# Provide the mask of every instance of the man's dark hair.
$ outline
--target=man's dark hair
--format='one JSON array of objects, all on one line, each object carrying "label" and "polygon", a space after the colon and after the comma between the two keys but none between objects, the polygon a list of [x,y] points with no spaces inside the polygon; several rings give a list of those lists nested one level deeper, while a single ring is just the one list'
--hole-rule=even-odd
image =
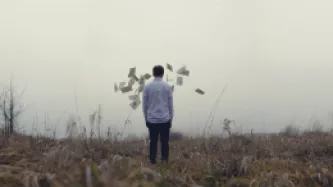
[{"label": "man's dark hair", "polygon": [[163,66],[159,65],[155,65],[157,66],[154,66],[153,71],[153,76],[156,77],[160,77],[164,75],[164,70]]}]

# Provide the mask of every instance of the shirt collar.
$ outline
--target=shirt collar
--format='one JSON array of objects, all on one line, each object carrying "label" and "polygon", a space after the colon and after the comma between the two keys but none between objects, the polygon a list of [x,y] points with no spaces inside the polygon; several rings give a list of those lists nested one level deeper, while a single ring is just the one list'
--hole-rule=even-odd
[{"label": "shirt collar", "polygon": [[161,81],[163,79],[160,77],[155,77],[154,80],[157,81]]}]

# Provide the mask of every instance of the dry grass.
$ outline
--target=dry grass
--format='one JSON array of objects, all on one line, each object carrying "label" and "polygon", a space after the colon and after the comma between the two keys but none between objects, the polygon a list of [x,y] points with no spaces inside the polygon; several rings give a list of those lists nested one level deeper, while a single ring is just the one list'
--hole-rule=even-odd
[{"label": "dry grass", "polygon": [[299,136],[268,135],[262,136],[233,136],[224,139],[216,137],[205,140],[200,138],[177,140],[170,142],[170,149],[171,159],[169,165],[162,165],[152,166],[147,163],[147,149],[143,141],[123,142],[118,141],[81,139],[71,140],[53,140],[45,138],[36,138],[19,135],[14,135],[9,142],[9,146],[0,149],[0,187],[128,187],[148,187],[152,186],[167,187],[205,186],[210,187],[218,186],[225,187],[291,187],[295,186],[306,187],[333,186],[333,135],[326,133],[307,133]]}]

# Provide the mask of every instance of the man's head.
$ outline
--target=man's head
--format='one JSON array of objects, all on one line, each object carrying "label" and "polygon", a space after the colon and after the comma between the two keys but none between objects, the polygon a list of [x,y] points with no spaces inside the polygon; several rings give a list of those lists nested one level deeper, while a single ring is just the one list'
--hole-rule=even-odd
[{"label": "man's head", "polygon": [[157,65],[153,67],[153,76],[156,77],[162,78],[164,75],[164,70],[163,66],[159,65]]}]

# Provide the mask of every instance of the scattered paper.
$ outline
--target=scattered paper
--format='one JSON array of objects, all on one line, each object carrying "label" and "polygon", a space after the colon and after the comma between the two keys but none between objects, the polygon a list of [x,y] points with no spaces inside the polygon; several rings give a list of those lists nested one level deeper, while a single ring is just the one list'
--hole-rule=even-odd
[{"label": "scattered paper", "polygon": [[130,68],[128,76],[128,79],[130,77],[134,77],[136,73],[136,68],[134,67],[132,68]]},{"label": "scattered paper", "polygon": [[[120,91],[123,93],[127,93],[131,92],[131,94],[129,94],[128,99],[132,102],[129,104],[131,108],[135,110],[141,103],[140,99],[141,95],[141,94],[144,90],[144,87],[146,83],[146,80],[149,80],[152,76],[151,74],[147,73],[138,77],[136,74],[136,67],[131,67],[133,68],[129,68],[128,77],[128,81],[124,81],[119,83],[120,84],[115,83],[114,86],[114,91],[116,92]],[[172,84],[171,88],[173,93],[175,89],[175,86],[183,86],[184,77],[188,77],[190,75],[190,71],[185,67],[187,66],[183,66],[176,71],[174,69],[172,65],[168,63],[166,63],[166,69],[171,72],[175,72],[176,73],[176,77],[172,77],[170,78],[167,74],[166,77],[166,82],[168,82],[168,84]],[[194,91],[201,95],[204,95],[205,93],[204,91],[198,88]],[[138,86],[134,85],[138,82]]]},{"label": "scattered paper", "polygon": [[119,89],[121,89],[125,87],[126,83],[127,82],[120,82],[119,85]]},{"label": "scattered paper", "polygon": [[129,100],[134,100],[139,99],[139,95],[131,95],[130,97],[129,95]]},{"label": "scattered paper", "polygon": [[125,87],[124,87],[121,89],[122,93],[126,93],[132,91],[132,89],[133,91],[132,86],[127,86]]},{"label": "scattered paper", "polygon": [[185,76],[189,76],[190,73],[189,70],[184,70],[181,74]]},{"label": "scattered paper", "polygon": [[204,91],[198,88],[195,90],[198,94],[204,95],[206,93]]},{"label": "scattered paper", "polygon": [[186,68],[186,66],[182,66],[181,68],[177,70],[177,74],[184,75],[185,76],[189,76],[189,72],[190,73]]},{"label": "scattered paper", "polygon": [[178,74],[183,71],[186,67],[187,66],[183,66],[177,70],[176,73]]},{"label": "scattered paper", "polygon": [[114,83],[114,90],[116,93],[119,89],[117,83]]},{"label": "scattered paper", "polygon": [[128,86],[133,86],[134,85],[136,81],[135,82],[135,78],[131,77],[128,82]]},{"label": "scattered paper", "polygon": [[139,79],[135,74],[132,78],[136,79],[135,80],[135,81],[139,81]]},{"label": "scattered paper", "polygon": [[173,68],[172,65],[171,65],[167,63],[167,69],[171,71],[172,72],[173,72]]},{"label": "scattered paper", "polygon": [[145,79],[143,75],[142,77],[140,77],[139,81],[139,85],[144,85],[145,83]]},{"label": "scattered paper", "polygon": [[147,73],[142,77],[147,80],[151,78],[151,75]]},{"label": "scattered paper", "polygon": [[182,86],[183,84],[183,77],[178,76],[177,78],[177,82],[176,82],[178,86]]}]

